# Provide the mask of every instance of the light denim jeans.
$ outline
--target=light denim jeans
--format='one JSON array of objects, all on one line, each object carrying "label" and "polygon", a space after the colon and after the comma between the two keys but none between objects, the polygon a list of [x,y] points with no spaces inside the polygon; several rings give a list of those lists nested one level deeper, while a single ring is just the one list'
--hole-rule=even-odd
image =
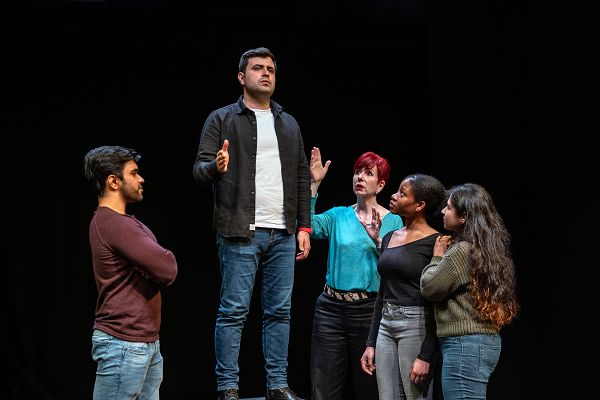
[{"label": "light denim jeans", "polygon": [[[383,306],[381,320],[377,338],[375,356],[377,382],[380,400],[411,400],[432,399],[432,391],[430,387],[426,398],[419,388],[410,382],[410,369],[419,352],[426,333],[426,318],[433,318],[432,309],[428,307],[418,306],[404,306],[391,304],[386,302]],[[429,371],[433,374],[433,367]]]},{"label": "light denim jeans", "polygon": [[146,400],[159,400],[159,388],[163,379],[163,359],[160,352],[160,345],[158,340],[154,342],[131,342],[120,339],[99,330],[94,330],[92,337],[92,358],[97,364],[96,378],[93,395],[93,400],[123,400],[127,399]]},{"label": "light denim jeans", "polygon": [[217,390],[239,389],[239,368],[238,361],[242,331],[250,306],[257,271],[260,265],[262,270],[261,302],[262,306],[262,347],[265,363],[267,390],[287,387],[287,365],[292,291],[293,287],[296,247],[295,236],[282,229],[273,229],[257,228],[254,237],[247,239],[229,239],[217,233],[217,245],[221,276],[220,304],[215,327],[215,343]]},{"label": "light denim jeans", "polygon": [[442,369],[442,387],[445,400],[486,399],[487,385],[491,374],[497,365],[501,351],[501,339],[499,334],[474,334],[461,336],[441,337],[440,341],[443,360]]}]

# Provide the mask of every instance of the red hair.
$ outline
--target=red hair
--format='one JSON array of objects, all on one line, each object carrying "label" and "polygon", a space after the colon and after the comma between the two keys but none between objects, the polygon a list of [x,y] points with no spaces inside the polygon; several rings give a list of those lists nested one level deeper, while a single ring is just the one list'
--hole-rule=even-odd
[{"label": "red hair", "polygon": [[390,176],[391,169],[389,164],[387,160],[379,155],[373,152],[368,151],[364,153],[357,158],[354,164],[353,172],[363,168],[371,168],[374,166],[377,166],[378,182],[383,181],[387,183]]}]

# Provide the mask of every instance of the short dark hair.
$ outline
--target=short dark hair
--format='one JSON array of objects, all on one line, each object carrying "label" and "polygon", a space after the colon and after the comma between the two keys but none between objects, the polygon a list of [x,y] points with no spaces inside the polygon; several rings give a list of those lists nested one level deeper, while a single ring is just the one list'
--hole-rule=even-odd
[{"label": "short dark hair", "polygon": [[84,156],[84,173],[86,178],[92,185],[97,195],[101,196],[104,191],[106,180],[110,175],[115,175],[123,180],[123,172],[124,166],[128,161],[132,161],[138,162],[141,158],[141,154],[134,149],[118,146],[101,146],[92,149]]},{"label": "short dark hair", "polygon": [[430,175],[419,173],[407,175],[404,179],[408,181],[411,187],[415,201],[417,202],[424,201],[425,203],[425,214],[428,224],[439,231],[443,226],[441,210],[443,209],[442,203],[446,198],[446,191],[444,185],[436,178]]},{"label": "short dark hair", "polygon": [[260,47],[248,50],[242,54],[239,62],[238,71],[241,72],[245,72],[248,62],[249,58],[256,57],[261,57],[265,58],[267,57],[271,58],[275,67],[275,70],[277,70],[277,65],[275,57],[273,53],[268,48],[264,47]]}]

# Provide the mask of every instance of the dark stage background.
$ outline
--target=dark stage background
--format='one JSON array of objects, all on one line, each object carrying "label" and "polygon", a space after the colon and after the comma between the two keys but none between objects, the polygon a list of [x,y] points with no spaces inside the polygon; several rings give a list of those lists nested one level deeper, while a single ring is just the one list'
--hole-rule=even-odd
[{"label": "dark stage background", "polygon": [[[321,190],[318,211],[355,201],[351,186],[352,161],[365,150],[377,151],[392,162],[392,178],[379,199],[385,205],[404,175],[415,172],[433,173],[448,186],[468,181],[481,183],[492,193],[511,233],[522,309],[518,319],[502,331],[503,353],[489,385],[489,399],[573,398],[586,392],[588,367],[564,377],[571,357],[587,359],[592,350],[582,335],[587,322],[568,327],[570,301],[581,306],[582,277],[573,278],[579,266],[571,252],[572,209],[593,211],[589,201],[581,201],[575,181],[581,170],[592,169],[591,147],[580,141],[588,118],[598,109],[586,100],[597,83],[592,56],[597,30],[575,3],[554,8],[544,2],[387,0],[330,2],[313,1],[254,3],[227,0],[210,6],[190,1],[4,1],[0,10],[3,76],[2,141],[2,275],[5,287],[0,291],[0,399],[90,399],[96,370],[90,355],[92,322],[96,296],[86,231],[97,201],[83,176],[82,158],[90,148],[108,143],[137,148],[143,155],[140,165],[145,182],[145,200],[128,209],[152,229],[161,244],[174,251],[180,268],[177,281],[165,291],[161,342],[166,374],[161,392],[163,399],[216,398],[212,336],[218,297],[219,279],[211,222],[212,189],[196,186],[191,173],[202,125],[209,111],[235,101],[241,92],[236,78],[239,55],[250,47],[267,46],[277,55],[279,68],[275,99],[297,118],[304,134],[307,156],[314,145],[333,163]],[[327,243],[313,240],[310,259],[297,264],[289,360],[289,384],[299,395],[309,396],[309,352],[313,307],[324,281]],[[244,331],[240,361],[241,396],[252,397],[264,394],[264,377],[260,347],[259,305],[255,302]]]}]

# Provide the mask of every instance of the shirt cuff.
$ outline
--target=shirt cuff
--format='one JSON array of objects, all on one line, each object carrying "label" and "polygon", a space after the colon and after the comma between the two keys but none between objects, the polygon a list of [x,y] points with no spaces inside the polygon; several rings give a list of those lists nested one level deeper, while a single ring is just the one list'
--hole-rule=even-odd
[{"label": "shirt cuff", "polygon": [[312,228],[306,227],[298,227],[299,231],[303,231],[308,233],[309,235],[312,234]]}]

